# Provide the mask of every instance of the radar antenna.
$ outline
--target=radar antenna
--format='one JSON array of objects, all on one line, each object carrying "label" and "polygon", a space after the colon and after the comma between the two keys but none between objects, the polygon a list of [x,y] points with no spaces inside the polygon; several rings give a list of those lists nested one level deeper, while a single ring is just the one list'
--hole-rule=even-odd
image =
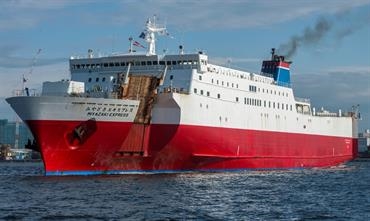
[{"label": "radar antenna", "polygon": [[154,55],[156,54],[156,50],[155,43],[156,39],[155,34],[166,35],[168,35],[166,29],[167,28],[163,25],[160,25],[156,24],[156,17],[154,14],[153,18],[147,20],[144,32],[143,31],[139,37],[145,39],[145,40],[148,44],[148,48],[147,55]]}]

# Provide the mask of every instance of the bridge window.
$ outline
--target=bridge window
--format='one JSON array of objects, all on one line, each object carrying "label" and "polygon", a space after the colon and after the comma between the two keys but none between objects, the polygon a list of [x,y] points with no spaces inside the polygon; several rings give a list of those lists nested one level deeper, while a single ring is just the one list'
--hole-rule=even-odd
[{"label": "bridge window", "polygon": [[97,82],[99,82],[99,78],[97,76],[96,81]]}]

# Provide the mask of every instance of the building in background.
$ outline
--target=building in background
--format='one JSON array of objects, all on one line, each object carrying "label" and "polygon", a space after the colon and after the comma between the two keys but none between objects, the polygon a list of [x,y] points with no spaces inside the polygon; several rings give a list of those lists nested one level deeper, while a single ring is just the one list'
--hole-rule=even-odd
[{"label": "building in background", "polygon": [[10,122],[3,118],[0,122],[0,160],[23,160],[40,159],[40,154],[36,151],[32,151],[37,147],[33,137],[27,126],[22,122]]},{"label": "building in background", "polygon": [[32,150],[31,149],[19,148],[18,149],[10,148],[10,145],[8,145],[0,144],[0,160],[25,160],[38,159],[33,157],[36,155],[34,155]]},{"label": "building in background", "polygon": [[28,140],[32,140],[34,139],[31,132],[29,130],[27,126],[22,122],[10,122],[6,119],[2,119],[1,121],[0,119],[0,144],[8,144],[13,148],[21,149],[25,147],[25,146],[28,142]]},{"label": "building in background", "polygon": [[370,130],[368,129],[363,133],[359,133],[358,144],[358,149],[360,156],[370,157]]}]

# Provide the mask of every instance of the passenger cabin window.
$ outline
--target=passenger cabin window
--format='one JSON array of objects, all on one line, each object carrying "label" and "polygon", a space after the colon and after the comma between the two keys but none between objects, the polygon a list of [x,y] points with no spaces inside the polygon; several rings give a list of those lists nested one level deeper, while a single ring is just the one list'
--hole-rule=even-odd
[{"label": "passenger cabin window", "polygon": [[249,86],[249,91],[254,92],[258,91],[257,90],[257,87],[252,85]]}]

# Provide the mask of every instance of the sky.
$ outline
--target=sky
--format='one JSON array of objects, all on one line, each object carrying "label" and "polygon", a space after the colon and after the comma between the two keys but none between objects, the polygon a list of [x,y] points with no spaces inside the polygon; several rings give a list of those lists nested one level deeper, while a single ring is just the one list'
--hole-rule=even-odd
[{"label": "sky", "polygon": [[145,44],[138,36],[143,29],[146,20],[154,15],[158,18],[158,22],[166,25],[170,37],[159,37],[157,44],[157,54],[178,53],[178,46],[183,44],[185,52],[193,53],[202,49],[212,62],[256,73],[260,71],[262,60],[270,58],[270,48],[276,48],[277,52],[287,56],[293,63],[291,67],[292,80],[295,96],[311,99],[312,106],[318,109],[322,107],[333,112],[341,111],[349,111],[358,104],[361,114],[360,131],[370,127],[370,0],[228,0],[184,0],[180,1],[158,0],[121,0],[1,0],[0,7],[0,119],[15,120],[15,114],[5,101],[6,97],[12,96],[15,90],[22,88],[23,74],[27,80],[27,87],[40,90],[43,81],[55,81],[69,78],[68,60],[71,56],[86,55],[88,49],[93,49],[95,54],[107,55],[118,52],[127,52],[129,44],[128,38],[132,36],[135,40]]}]

